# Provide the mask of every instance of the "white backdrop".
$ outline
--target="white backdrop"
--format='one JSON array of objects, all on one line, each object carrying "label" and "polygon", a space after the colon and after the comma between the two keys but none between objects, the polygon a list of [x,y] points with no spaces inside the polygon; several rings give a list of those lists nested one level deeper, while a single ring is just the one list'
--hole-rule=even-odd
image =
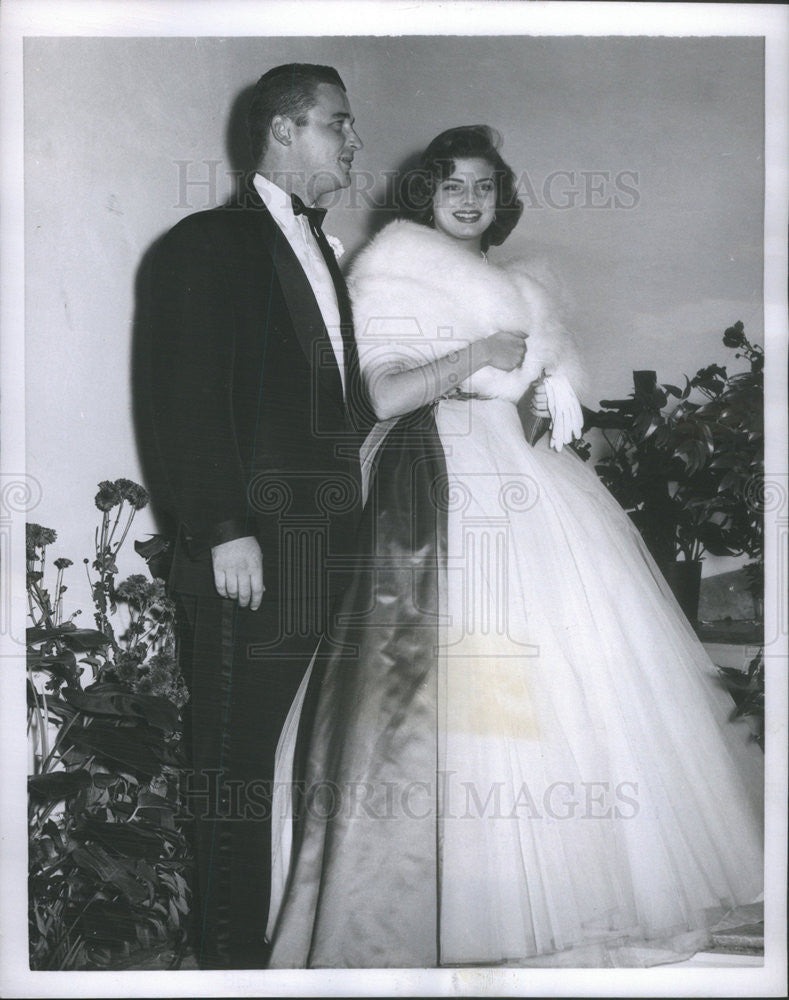
[{"label": "white backdrop", "polygon": [[[764,115],[762,49],[767,38],[768,257],[768,445],[767,564],[769,697],[768,832],[767,948],[764,968],[610,970],[428,970],[385,977],[327,970],[306,981],[308,990],[347,996],[379,992],[415,995],[783,995],[785,989],[786,719],[786,376],[787,19],[779,5],[544,3],[309,2],[166,0],[5,0],[0,8],[2,207],[2,496],[0,515],[0,648],[8,659],[0,677],[5,777],[0,787],[2,809],[0,977],[8,995],[220,995],[229,983],[221,973],[47,973],[47,986],[25,969],[27,945],[18,906],[26,891],[24,692],[21,659],[25,621],[21,531],[26,502],[17,489],[23,468],[41,489],[26,517],[59,530],[58,552],[79,561],[92,542],[93,497],[98,479],[141,474],[132,422],[129,366],[136,271],[149,245],[182,215],[222,200],[230,186],[224,172],[239,165],[237,134],[227,123],[239,94],[270,66],[294,59],[334,63],[347,83],[366,147],[357,159],[359,170],[382,176],[444,127],[481,120],[494,125],[505,135],[504,153],[518,172],[526,170],[536,190],[556,171],[581,171],[638,172],[638,203],[627,209],[598,208],[582,197],[566,208],[530,205],[507,250],[553,255],[576,295],[576,325],[587,347],[592,402],[629,391],[631,368],[654,368],[667,380],[726,357],[719,331],[739,317],[754,336],[761,326]],[[353,250],[375,222],[364,204],[334,206],[327,226]],[[304,993],[304,976],[283,974],[274,987],[255,972],[232,975],[235,994]],[[190,179],[205,178],[204,160],[216,162],[217,188],[178,189],[186,161]],[[74,585],[71,606],[89,607],[87,588]],[[328,37],[345,30],[393,37]],[[156,528],[144,512],[134,536]],[[24,397],[27,456],[21,447]],[[121,569],[140,570],[139,559]]]},{"label": "white backdrop", "polygon": [[[184,214],[220,203],[231,189],[232,171],[248,168],[239,113],[245,90],[270,66],[295,60],[333,64],[345,80],[365,147],[356,159],[357,181],[333,205],[325,226],[353,252],[383,220],[376,212],[390,173],[441,130],[462,123],[489,122],[504,135],[503,153],[521,178],[526,210],[519,228],[499,252],[545,255],[559,267],[576,302],[574,319],[591,373],[587,404],[629,392],[632,368],[656,368],[662,380],[675,381],[706,363],[734,360],[719,339],[724,328],[742,318],[748,333],[762,340],[763,42],[756,38],[431,37],[372,38],[27,38],[24,45],[27,471],[41,483],[42,501],[29,518],[59,531],[56,553],[80,561],[91,544],[94,490],[99,479],[141,476],[132,418],[130,363],[136,272],[149,245]],[[71,606],[87,605],[87,587],[72,569]],[[139,516],[134,537],[156,529],[148,511]],[[120,568],[138,572],[142,566],[133,554]]]}]

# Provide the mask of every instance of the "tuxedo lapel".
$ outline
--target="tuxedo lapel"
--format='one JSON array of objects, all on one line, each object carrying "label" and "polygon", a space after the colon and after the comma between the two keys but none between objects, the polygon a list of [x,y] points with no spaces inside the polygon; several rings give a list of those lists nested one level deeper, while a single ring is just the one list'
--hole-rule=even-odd
[{"label": "tuxedo lapel", "polygon": [[246,193],[245,209],[254,215],[259,237],[269,253],[273,262],[275,275],[283,294],[297,339],[311,367],[318,370],[318,376],[324,385],[342,404],[343,396],[341,377],[322,314],[311,285],[292,247],[250,181]]},{"label": "tuxedo lapel", "polygon": [[328,242],[322,228],[311,224],[312,231],[332,278],[336,293],[341,323],[345,371],[345,390],[346,416],[355,431],[365,427],[369,428],[375,421],[374,415],[370,420],[371,411],[361,377],[358,353],[354,332],[351,302],[347,287],[335,255]]}]

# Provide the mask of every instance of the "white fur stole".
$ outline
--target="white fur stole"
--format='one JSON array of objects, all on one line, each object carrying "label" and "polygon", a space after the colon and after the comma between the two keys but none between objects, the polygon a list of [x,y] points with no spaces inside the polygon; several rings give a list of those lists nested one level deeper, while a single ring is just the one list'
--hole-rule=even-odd
[{"label": "white fur stole", "polygon": [[525,330],[529,334],[524,364],[509,373],[490,367],[481,368],[462,384],[462,390],[517,401],[541,372],[565,374],[578,393],[583,388],[582,366],[572,338],[544,284],[535,275],[539,270],[527,261],[514,259],[500,265],[490,263],[458,246],[442,233],[406,220],[396,220],[384,228],[357,257],[349,278],[361,367],[368,379],[377,367],[400,362],[404,368],[427,363],[500,330]]}]

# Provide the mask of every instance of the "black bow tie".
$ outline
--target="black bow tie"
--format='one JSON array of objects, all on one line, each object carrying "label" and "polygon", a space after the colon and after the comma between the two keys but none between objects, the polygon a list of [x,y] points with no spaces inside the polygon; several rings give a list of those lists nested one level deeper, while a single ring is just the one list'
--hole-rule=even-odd
[{"label": "black bow tie", "polygon": [[294,216],[302,214],[306,216],[309,223],[314,228],[321,229],[324,218],[326,214],[326,209],[306,206],[300,197],[295,194],[291,194],[291,199]]}]

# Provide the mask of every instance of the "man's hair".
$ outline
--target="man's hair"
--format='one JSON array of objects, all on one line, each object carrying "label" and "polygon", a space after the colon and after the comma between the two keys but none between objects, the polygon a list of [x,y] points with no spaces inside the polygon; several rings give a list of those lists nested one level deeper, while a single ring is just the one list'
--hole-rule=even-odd
[{"label": "man's hair", "polygon": [[271,122],[276,115],[291,117],[298,126],[307,124],[307,112],[316,104],[316,88],[323,83],[339,86],[345,92],[345,87],[337,71],[330,66],[296,63],[292,63],[272,68],[257,81],[247,115],[247,126],[250,148],[254,164],[258,165],[267,145]]}]

